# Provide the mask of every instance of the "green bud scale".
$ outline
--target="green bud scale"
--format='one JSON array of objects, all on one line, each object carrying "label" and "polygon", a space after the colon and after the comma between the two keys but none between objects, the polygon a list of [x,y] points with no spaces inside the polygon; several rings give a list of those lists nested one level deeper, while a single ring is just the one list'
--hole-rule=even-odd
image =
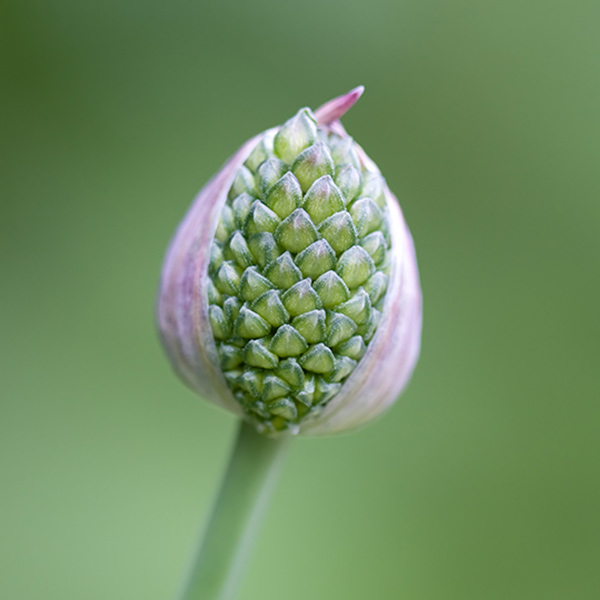
[{"label": "green bud scale", "polygon": [[[383,234],[390,228],[388,211],[368,169],[360,163],[354,141],[319,125],[311,109],[303,108],[281,127],[262,136],[234,178],[217,226],[218,235],[213,239],[208,273],[211,285],[221,293],[208,295],[210,323],[226,382],[245,413],[262,432],[295,429],[300,422],[323,409],[358,365],[357,358],[364,353],[377,328],[364,327],[383,306],[388,282],[390,241]],[[277,368],[286,360],[293,359],[293,378]],[[239,311],[228,314],[223,308],[232,298],[242,305]],[[374,198],[364,194],[375,192]]]},{"label": "green bud scale", "polygon": [[[264,434],[335,431],[360,424],[382,411],[406,383],[418,355],[421,317],[420,291],[412,241],[395,200],[376,166],[340,125],[339,118],[363,92],[359,88],[321,107],[316,113],[305,107],[281,126],[251,139],[205,188],[182,225],[167,255],[159,299],[159,324],[164,344],[176,369],[190,386],[251,422]],[[374,396],[360,401],[358,392]]]}]

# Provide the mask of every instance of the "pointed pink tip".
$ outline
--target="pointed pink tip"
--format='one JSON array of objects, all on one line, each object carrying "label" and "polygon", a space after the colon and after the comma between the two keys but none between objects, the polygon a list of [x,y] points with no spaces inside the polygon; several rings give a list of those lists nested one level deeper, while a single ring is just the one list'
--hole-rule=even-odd
[{"label": "pointed pink tip", "polygon": [[324,104],[314,112],[319,124],[326,125],[338,120],[353,106],[363,93],[365,88],[362,85],[355,88],[346,94],[338,97]]}]

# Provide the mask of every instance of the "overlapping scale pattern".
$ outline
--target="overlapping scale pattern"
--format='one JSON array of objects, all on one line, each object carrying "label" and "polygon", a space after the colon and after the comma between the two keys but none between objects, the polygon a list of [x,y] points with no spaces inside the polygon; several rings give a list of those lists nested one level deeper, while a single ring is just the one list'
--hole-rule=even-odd
[{"label": "overlapping scale pattern", "polygon": [[326,405],[356,368],[376,330],[388,284],[389,226],[382,176],[362,167],[352,140],[319,127],[310,109],[303,109],[274,133],[264,135],[235,177],[222,212],[211,250],[208,293],[210,322],[225,379],[244,411],[264,431],[279,431],[291,428],[307,415]]}]

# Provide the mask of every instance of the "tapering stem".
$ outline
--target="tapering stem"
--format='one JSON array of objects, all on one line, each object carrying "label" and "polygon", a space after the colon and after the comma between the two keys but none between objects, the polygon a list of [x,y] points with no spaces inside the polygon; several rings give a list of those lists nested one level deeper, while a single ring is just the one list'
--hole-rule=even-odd
[{"label": "tapering stem", "polygon": [[257,433],[249,424],[241,422],[227,471],[205,532],[192,563],[179,600],[232,600],[235,596],[278,476],[289,440],[289,436],[273,439],[267,438]]}]

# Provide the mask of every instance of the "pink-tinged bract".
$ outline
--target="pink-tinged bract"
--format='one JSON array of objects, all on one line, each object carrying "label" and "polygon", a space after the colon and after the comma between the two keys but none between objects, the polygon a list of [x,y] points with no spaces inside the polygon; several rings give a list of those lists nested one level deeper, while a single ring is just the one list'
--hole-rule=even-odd
[{"label": "pink-tinged bract", "polygon": [[[186,384],[203,397],[243,418],[251,420],[226,380],[209,316],[209,298],[211,250],[221,215],[236,176],[255,147],[264,139],[274,139],[276,128],[247,141],[199,193],[177,231],[167,251],[161,278],[157,310],[158,326],[164,347],[175,370]],[[327,402],[303,417],[286,421],[285,431],[309,435],[327,434],[357,427],[376,417],[394,402],[409,380],[419,355],[421,331],[421,292],[413,242],[398,202],[379,173],[378,169],[358,144],[352,143],[361,169],[382,183],[384,205],[390,240],[387,262],[388,284],[380,305],[380,320],[362,358]],[[361,95],[364,88],[359,87],[345,95],[330,101],[314,112],[319,129],[351,141],[339,120]],[[314,246],[314,256],[321,257],[331,251],[327,243]],[[330,203],[336,201],[323,187],[324,183],[313,194],[321,193]],[[278,433],[255,420],[254,425],[265,434]],[[321,219],[318,206],[308,202],[307,209],[313,208],[314,218]],[[307,172],[300,164],[298,175],[301,183]],[[252,342],[251,347],[264,352],[260,345]],[[282,325],[282,335],[293,328]],[[364,202],[364,212],[368,215],[368,203]],[[268,166],[272,170],[280,167],[274,164]],[[259,275],[253,275],[260,285]],[[306,262],[306,270],[312,267]]]}]

